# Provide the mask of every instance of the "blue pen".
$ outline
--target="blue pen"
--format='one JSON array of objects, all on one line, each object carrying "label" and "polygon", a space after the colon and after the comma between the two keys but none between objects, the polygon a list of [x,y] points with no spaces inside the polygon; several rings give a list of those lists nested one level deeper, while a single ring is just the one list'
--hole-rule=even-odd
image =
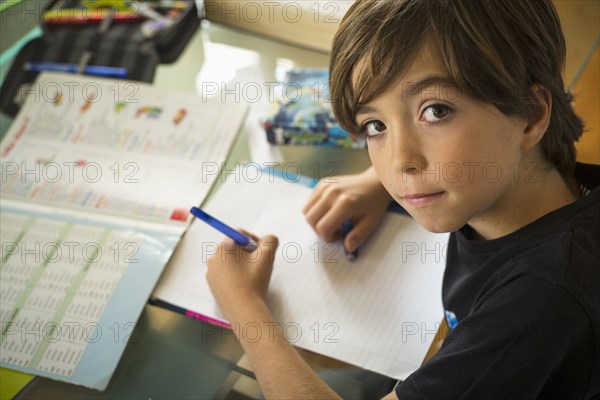
[{"label": "blue pen", "polygon": [[232,239],[238,244],[244,247],[245,250],[249,251],[253,251],[257,249],[258,245],[256,242],[249,237],[223,223],[200,209],[196,207],[191,207],[190,213],[199,219],[205,222],[209,225],[221,232]]},{"label": "blue pen", "polygon": [[[341,230],[342,236],[342,240],[344,240],[352,229],[354,228],[354,226],[351,220],[347,220],[342,223]],[[351,261],[355,259],[358,255],[358,248],[356,248],[353,252],[349,252],[343,244],[342,245],[343,249],[344,247],[344,252],[347,260]]]},{"label": "blue pen", "polygon": [[[38,72],[48,71],[53,72],[78,73],[78,64],[68,64],[49,62],[30,62],[24,64],[25,71]],[[83,68],[83,74],[105,77],[123,78],[127,77],[127,72],[126,68],[90,65]]]}]

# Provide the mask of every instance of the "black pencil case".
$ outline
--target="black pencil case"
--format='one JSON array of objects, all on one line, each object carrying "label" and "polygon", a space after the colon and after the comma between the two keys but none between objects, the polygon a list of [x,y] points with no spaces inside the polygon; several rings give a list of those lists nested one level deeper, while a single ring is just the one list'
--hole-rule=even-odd
[{"label": "black pencil case", "polygon": [[[200,18],[194,1],[185,1],[185,8],[180,10],[172,25],[150,37],[142,34],[142,25],[146,20],[124,20],[113,19],[109,26],[101,33],[101,21],[75,24],[46,24],[41,16],[42,36],[34,39],[25,44],[15,58],[0,90],[0,109],[4,114],[15,117],[38,73],[26,70],[25,66],[29,63],[47,62],[64,64],[81,65],[82,57],[87,59],[86,66],[106,66],[126,69],[127,75],[122,79],[152,83],[158,63],[173,63],[180,55],[200,24]],[[53,9],[60,0],[50,2],[43,12]]]}]

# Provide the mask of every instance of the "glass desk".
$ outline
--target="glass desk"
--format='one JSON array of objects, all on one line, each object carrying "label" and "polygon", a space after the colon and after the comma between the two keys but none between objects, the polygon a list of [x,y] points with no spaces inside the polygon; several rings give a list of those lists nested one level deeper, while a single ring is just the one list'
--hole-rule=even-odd
[{"label": "glass desk", "polygon": [[[147,304],[106,391],[101,392],[40,377],[35,378],[16,398],[31,399],[115,399],[146,398],[159,399],[251,398],[260,396],[256,383],[252,384],[252,373],[244,367],[243,352],[233,333],[155,306]],[[159,66],[154,82],[156,86],[201,94],[203,83],[220,84],[231,79],[238,79],[235,74],[249,69],[256,74],[242,79],[261,85],[274,81],[277,68],[293,66],[304,67],[327,67],[329,59],[327,54],[289,45],[210,22],[205,20],[176,63]],[[226,168],[230,170],[237,164],[252,161],[260,163],[262,159],[251,153],[266,152],[283,163],[293,163],[301,170],[315,178],[332,172],[328,169],[315,167],[329,162],[336,165],[336,173],[349,173],[363,171],[370,163],[366,151],[315,148],[311,147],[279,147],[274,157],[264,135],[256,140],[257,119],[252,110],[234,144],[226,163]],[[323,369],[324,380],[345,388],[345,396],[351,398],[364,398],[366,391],[376,397],[389,391],[389,379],[315,354],[301,352],[314,369]],[[233,391],[234,385],[240,386],[241,381],[245,382],[245,394]],[[372,387],[383,387],[377,395]],[[251,107],[255,112],[260,105]]]},{"label": "glass desk", "polygon": [[230,377],[232,372],[240,369],[235,365],[243,353],[241,348],[235,341],[232,333],[222,330],[222,335],[213,333],[220,330],[179,314],[147,304],[139,320],[107,389],[101,392],[74,385],[39,377],[16,398],[35,399],[162,399],[195,399],[224,398],[234,382]]}]

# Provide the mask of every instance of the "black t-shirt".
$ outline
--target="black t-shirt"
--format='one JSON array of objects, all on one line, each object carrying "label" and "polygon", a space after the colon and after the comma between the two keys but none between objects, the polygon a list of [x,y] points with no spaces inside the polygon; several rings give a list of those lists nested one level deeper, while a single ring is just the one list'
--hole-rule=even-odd
[{"label": "black t-shirt", "polygon": [[517,231],[501,238],[486,241],[470,240],[470,229],[467,225],[450,236],[442,296],[448,324],[452,329],[438,353],[427,363],[396,387],[396,393],[400,400],[429,399],[502,399],[559,399],[564,400],[600,398],[600,166],[578,164],[575,174],[578,181],[591,192],[573,203],[552,212]]}]

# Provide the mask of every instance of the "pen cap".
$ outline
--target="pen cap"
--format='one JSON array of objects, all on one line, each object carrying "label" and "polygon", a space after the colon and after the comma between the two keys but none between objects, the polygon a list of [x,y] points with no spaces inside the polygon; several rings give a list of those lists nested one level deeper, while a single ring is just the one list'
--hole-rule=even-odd
[{"label": "pen cap", "polygon": [[258,244],[255,241],[251,240],[245,247],[244,245],[244,249],[251,252],[256,250],[258,248]]}]

